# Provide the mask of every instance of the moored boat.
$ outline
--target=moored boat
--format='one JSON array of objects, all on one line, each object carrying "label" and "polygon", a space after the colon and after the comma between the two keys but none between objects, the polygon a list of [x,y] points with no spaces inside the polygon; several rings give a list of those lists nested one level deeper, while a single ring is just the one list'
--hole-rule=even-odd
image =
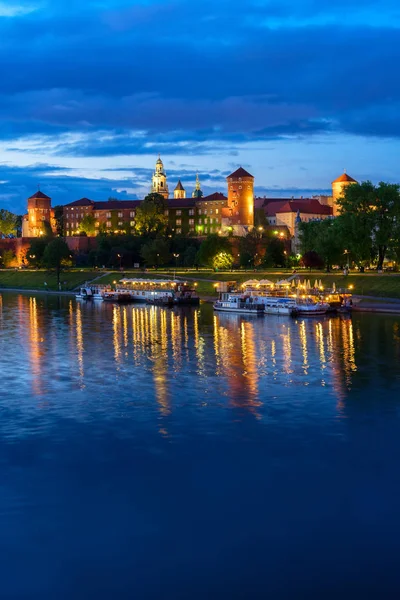
[{"label": "moored boat", "polygon": [[252,298],[243,299],[238,296],[232,295],[225,299],[215,302],[213,306],[215,311],[227,312],[234,313],[242,314],[263,315],[265,310],[264,304],[253,302]]}]

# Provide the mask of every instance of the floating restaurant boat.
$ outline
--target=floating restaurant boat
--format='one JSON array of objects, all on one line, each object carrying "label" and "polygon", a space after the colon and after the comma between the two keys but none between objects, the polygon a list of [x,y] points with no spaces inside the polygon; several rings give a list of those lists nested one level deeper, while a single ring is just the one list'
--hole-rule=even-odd
[{"label": "floating restaurant boat", "polygon": [[215,302],[213,306],[215,311],[227,312],[234,313],[242,314],[263,315],[265,310],[265,306],[260,303],[253,302],[253,299],[249,297],[244,300],[240,296],[232,294],[234,295],[228,295],[225,299]]},{"label": "floating restaurant boat", "polygon": [[123,290],[118,290],[114,291],[106,291],[102,296],[103,301],[107,302],[122,303],[129,303],[132,301],[130,293]]},{"label": "floating restaurant boat", "polygon": [[132,302],[142,302],[161,305],[169,305],[172,298],[172,304],[177,305],[197,305],[201,302],[194,286],[190,286],[187,282],[183,282],[175,280],[157,280],[135,279],[125,279],[120,280],[123,286],[123,290],[130,293]]}]

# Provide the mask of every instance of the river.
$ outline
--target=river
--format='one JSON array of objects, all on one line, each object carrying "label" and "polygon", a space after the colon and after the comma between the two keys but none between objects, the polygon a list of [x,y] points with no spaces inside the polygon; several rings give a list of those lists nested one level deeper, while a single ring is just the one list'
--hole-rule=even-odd
[{"label": "river", "polygon": [[352,318],[294,319],[270,316],[263,318],[213,314],[212,305],[184,309],[80,303],[68,297],[4,293],[0,297],[1,401],[0,565],[1,599],[72,599],[285,598],[398,598],[400,587],[400,574],[397,564],[400,551],[400,317],[355,314]]}]

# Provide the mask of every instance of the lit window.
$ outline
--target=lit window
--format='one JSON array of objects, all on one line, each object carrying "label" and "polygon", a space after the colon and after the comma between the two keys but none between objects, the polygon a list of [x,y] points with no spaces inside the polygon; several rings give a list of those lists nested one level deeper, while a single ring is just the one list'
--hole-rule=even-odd
[{"label": "lit window", "polygon": [[190,226],[194,225],[194,219],[189,219],[189,224]]},{"label": "lit window", "polygon": [[111,227],[111,223],[112,222],[108,221],[106,223],[107,228],[110,228]]},{"label": "lit window", "polygon": [[131,211],[130,213],[130,217],[132,218],[135,217],[135,211]]},{"label": "lit window", "polygon": [[204,220],[204,224],[207,224],[208,223],[208,219],[206,217]]},{"label": "lit window", "polygon": [[177,210],[176,213],[177,216],[179,216],[183,213],[182,212],[181,210]]},{"label": "lit window", "polygon": [[218,207],[215,211],[216,214],[219,214],[219,210]]},{"label": "lit window", "polygon": [[168,216],[169,214],[169,210],[165,210],[164,212],[165,216]]},{"label": "lit window", "polygon": [[194,215],[194,209],[190,209],[189,211],[189,215],[192,216]]},{"label": "lit window", "polygon": [[242,189],[242,186],[239,186],[239,189]]},{"label": "lit window", "polygon": [[97,212],[95,212],[94,215],[95,218],[99,218],[99,213]]},{"label": "lit window", "polygon": [[182,232],[183,231],[179,228],[177,228],[176,231],[177,234],[181,234]]},{"label": "lit window", "polygon": [[106,214],[106,218],[109,218],[107,219],[111,218],[111,212],[107,212]]},{"label": "lit window", "polygon": [[200,226],[202,223],[202,219],[198,219],[200,220],[198,221]]},{"label": "lit window", "polygon": [[118,212],[118,218],[122,218],[123,217],[123,213],[122,212]]},{"label": "lit window", "polygon": [[130,221],[130,226],[133,227],[135,226],[135,221]]},{"label": "lit window", "polygon": [[100,225],[99,221],[98,223],[97,221],[95,224],[95,227],[99,227]]},{"label": "lit window", "polygon": [[118,223],[118,226],[122,226],[123,224],[122,220],[121,222],[120,220]]},{"label": "lit window", "polygon": [[181,219],[177,219],[176,221],[176,225],[181,225],[182,224]]}]

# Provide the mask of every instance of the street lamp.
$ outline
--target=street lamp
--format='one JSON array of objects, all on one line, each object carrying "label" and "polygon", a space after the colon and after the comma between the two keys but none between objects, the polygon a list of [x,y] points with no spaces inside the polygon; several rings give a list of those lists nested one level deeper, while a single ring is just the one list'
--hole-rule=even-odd
[{"label": "street lamp", "polygon": [[118,253],[117,256],[119,259],[119,264],[120,262],[119,267],[121,271],[122,269],[122,257],[124,256]]},{"label": "street lamp", "polygon": [[174,253],[173,255],[175,259],[175,263],[174,276],[174,281],[176,278],[176,273],[177,265],[177,261],[180,255],[179,253]]}]

